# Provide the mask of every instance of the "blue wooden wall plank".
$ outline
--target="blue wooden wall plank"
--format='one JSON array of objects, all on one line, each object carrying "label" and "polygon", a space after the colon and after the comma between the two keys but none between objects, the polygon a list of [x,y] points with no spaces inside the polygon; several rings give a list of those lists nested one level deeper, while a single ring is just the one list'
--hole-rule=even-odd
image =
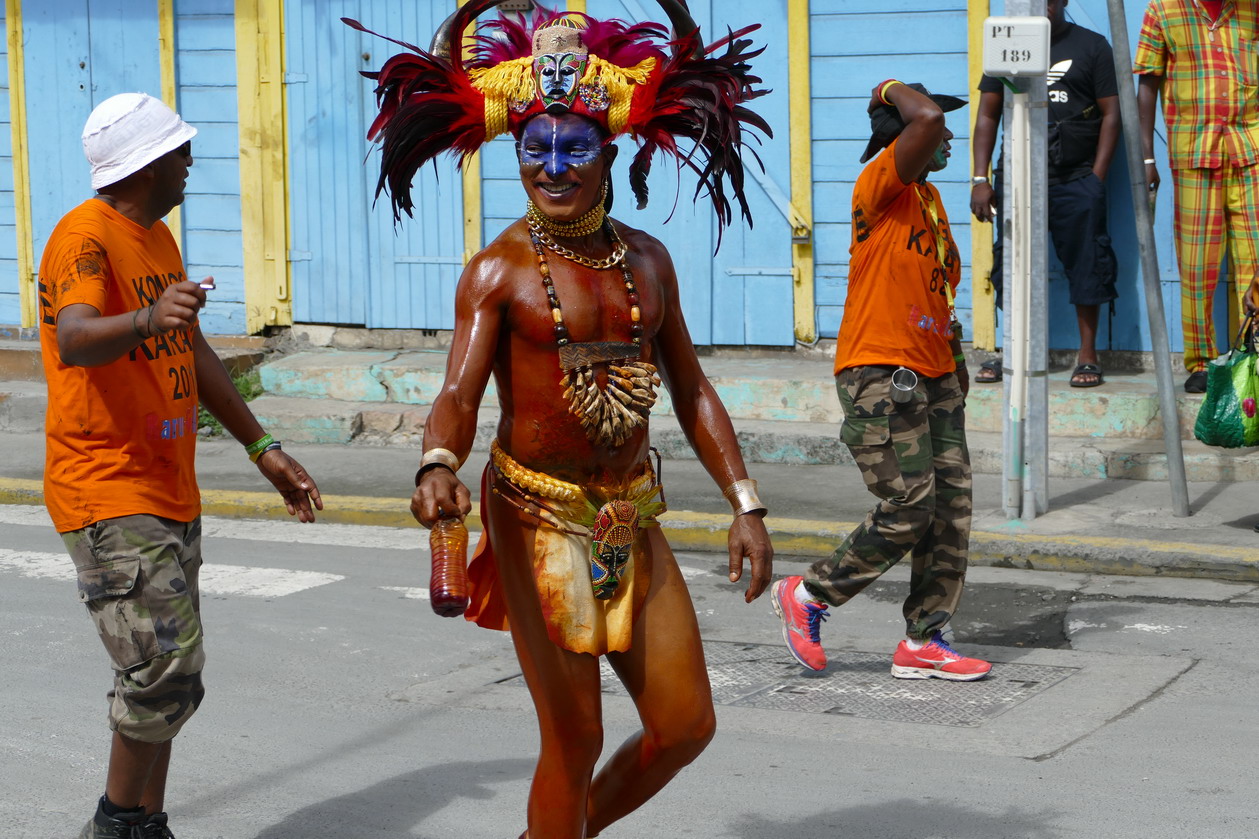
[{"label": "blue wooden wall plank", "polygon": [[175,22],[177,101],[181,116],[199,130],[193,142],[194,164],[189,174],[186,201],[182,209],[183,249],[188,275],[194,279],[213,274],[217,286],[202,325],[206,332],[241,334],[245,329],[242,223],[240,203],[239,140],[233,8],[208,0],[177,0]]},{"label": "blue wooden wall plank", "polygon": [[[203,17],[189,18],[183,17],[179,28],[185,36],[178,54],[178,76],[179,84],[184,87],[220,87],[234,83],[235,53],[234,49],[224,49],[182,48],[182,44],[191,43],[199,45],[201,34],[195,27],[215,19]],[[233,72],[232,77],[224,78],[224,72],[229,67]]]},{"label": "blue wooden wall plank", "polygon": [[[0,223],[0,260],[12,261],[17,259],[17,243],[16,238],[17,234],[16,225],[10,222],[6,223]],[[17,285],[15,281],[10,288],[9,281],[16,280],[16,268],[13,274],[0,273],[0,288],[7,290],[17,290]]]},{"label": "blue wooden wall plank", "polygon": [[[294,315],[296,321],[366,324],[366,275],[368,270],[363,208],[368,200],[366,168],[361,164],[367,148],[361,114],[364,79],[354,77],[358,59],[356,33],[338,22],[341,15],[356,17],[372,27],[376,23],[356,3],[286,2],[286,68],[296,81],[288,86],[291,247],[299,260],[292,263]],[[350,138],[357,139],[351,154]]]},{"label": "blue wooden wall plank", "polygon": [[[18,293],[9,291],[0,290],[0,324],[9,325],[17,325],[21,322],[20,299]],[[15,261],[10,264],[0,262],[0,270],[7,276],[16,276],[17,270],[17,265]]]},{"label": "blue wooden wall plank", "polygon": [[[840,15],[881,14],[887,12],[909,12],[916,16],[926,10],[944,9],[965,10],[967,6],[966,0],[940,0],[936,2],[929,0],[811,0],[810,7],[813,17],[824,17],[830,15]],[[907,32],[903,36],[897,35],[898,43],[913,43],[912,34]],[[901,24],[892,32],[904,32],[904,24],[907,18],[900,18]],[[883,39],[887,40],[886,33]]]},{"label": "blue wooden wall plank", "polygon": [[[209,153],[213,151],[200,132],[194,140],[194,163],[190,170],[187,185],[187,195],[216,195],[231,196],[238,201],[240,193],[240,170],[238,157],[212,157]],[[240,212],[238,206],[232,214],[235,229],[240,229]]]},{"label": "blue wooden wall plank", "polygon": [[176,0],[176,11],[180,16],[188,18],[207,15],[214,16],[232,16],[235,12],[235,0]]},{"label": "blue wooden wall plank", "polygon": [[[913,16],[912,23],[906,21],[905,15],[894,13],[813,16],[810,40],[814,57],[841,56],[883,57],[904,62],[915,61],[919,53],[961,53],[964,57],[967,48],[966,27],[966,11],[964,7],[958,10],[924,11]],[[915,40],[913,32],[932,33],[929,39]],[[907,43],[915,44],[908,52],[895,49]],[[899,30],[905,33],[905,39],[888,37]]]}]

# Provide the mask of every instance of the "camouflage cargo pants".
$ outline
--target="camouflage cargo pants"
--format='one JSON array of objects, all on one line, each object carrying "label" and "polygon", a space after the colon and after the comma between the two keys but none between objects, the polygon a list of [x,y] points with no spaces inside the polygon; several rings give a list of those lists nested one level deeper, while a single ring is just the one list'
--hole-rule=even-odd
[{"label": "camouflage cargo pants", "polygon": [[198,706],[204,693],[201,674],[204,661],[198,585],[201,532],[200,518],[186,524],[150,515],[135,515],[99,521],[82,529],[61,534],[77,569],[79,598],[86,606],[115,670],[114,688],[108,693],[110,727],[133,740],[157,744],[172,739]]},{"label": "camouflage cargo pants", "polygon": [[965,439],[963,397],[955,374],[934,378],[920,377],[910,401],[896,404],[891,398],[891,367],[865,366],[842,370],[836,377],[839,396],[845,415],[840,437],[852,453],[868,488],[880,501],[830,557],[815,564],[805,574],[806,589],[835,607],[844,604],[909,553],[912,558],[911,588],[903,606],[908,637],[927,638],[947,624],[960,602],[966,568],[972,507],[970,459]]}]

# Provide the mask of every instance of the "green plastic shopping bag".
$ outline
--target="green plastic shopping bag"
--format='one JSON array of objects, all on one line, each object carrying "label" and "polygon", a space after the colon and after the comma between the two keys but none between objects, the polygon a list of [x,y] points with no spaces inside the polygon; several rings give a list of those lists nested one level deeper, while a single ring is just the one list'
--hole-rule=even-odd
[{"label": "green plastic shopping bag", "polygon": [[1230,351],[1209,363],[1207,389],[1194,426],[1195,438],[1209,445],[1227,448],[1259,445],[1259,380],[1256,376],[1256,352],[1252,337],[1253,315],[1247,317]]}]

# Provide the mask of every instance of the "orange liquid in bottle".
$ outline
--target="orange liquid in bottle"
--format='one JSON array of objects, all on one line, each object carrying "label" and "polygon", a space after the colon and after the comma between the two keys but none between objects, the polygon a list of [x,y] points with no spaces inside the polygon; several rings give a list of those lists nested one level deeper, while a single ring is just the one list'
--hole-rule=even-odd
[{"label": "orange liquid in bottle", "polygon": [[463,614],[469,602],[469,590],[467,571],[468,532],[462,521],[456,518],[443,518],[436,523],[430,533],[430,546],[432,557],[432,572],[430,584],[430,597],[432,609],[436,614],[446,617],[457,617]]}]

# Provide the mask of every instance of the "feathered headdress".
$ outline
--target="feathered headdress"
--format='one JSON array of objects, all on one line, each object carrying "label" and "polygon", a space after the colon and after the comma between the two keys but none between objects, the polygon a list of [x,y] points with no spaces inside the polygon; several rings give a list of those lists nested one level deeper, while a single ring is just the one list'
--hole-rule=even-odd
[{"label": "feathered headdress", "polygon": [[[647,176],[655,152],[665,152],[699,175],[696,197],[705,190],[712,200],[721,228],[734,220],[725,181],[750,225],[751,218],[744,191],[744,132],[751,126],[772,137],[770,126],[743,103],[769,92],[753,87],[762,81],[750,73],[749,61],[762,53],[743,37],[760,26],[744,27],[705,47],[683,0],[659,0],[673,25],[674,40],[663,24],[596,20],[586,15],[537,9],[530,21],[507,18],[485,23],[475,36],[466,61],[450,46],[481,15],[504,0],[471,0],[442,24],[428,50],[380,35],[410,51],[390,58],[379,71],[362,73],[375,81],[379,112],[368,131],[368,139],[382,141],[382,166],[376,192],[388,191],[396,219],[412,214],[411,181],[420,167],[445,151],[457,154],[461,162],[491,138],[507,132],[518,138],[526,122],[537,114],[572,112],[596,120],[612,138],[628,133],[641,145],[629,167],[630,182],[640,209],[648,202]],[[348,26],[376,35],[354,20],[342,18]],[[678,140],[692,140],[694,148],[683,151]]]}]

